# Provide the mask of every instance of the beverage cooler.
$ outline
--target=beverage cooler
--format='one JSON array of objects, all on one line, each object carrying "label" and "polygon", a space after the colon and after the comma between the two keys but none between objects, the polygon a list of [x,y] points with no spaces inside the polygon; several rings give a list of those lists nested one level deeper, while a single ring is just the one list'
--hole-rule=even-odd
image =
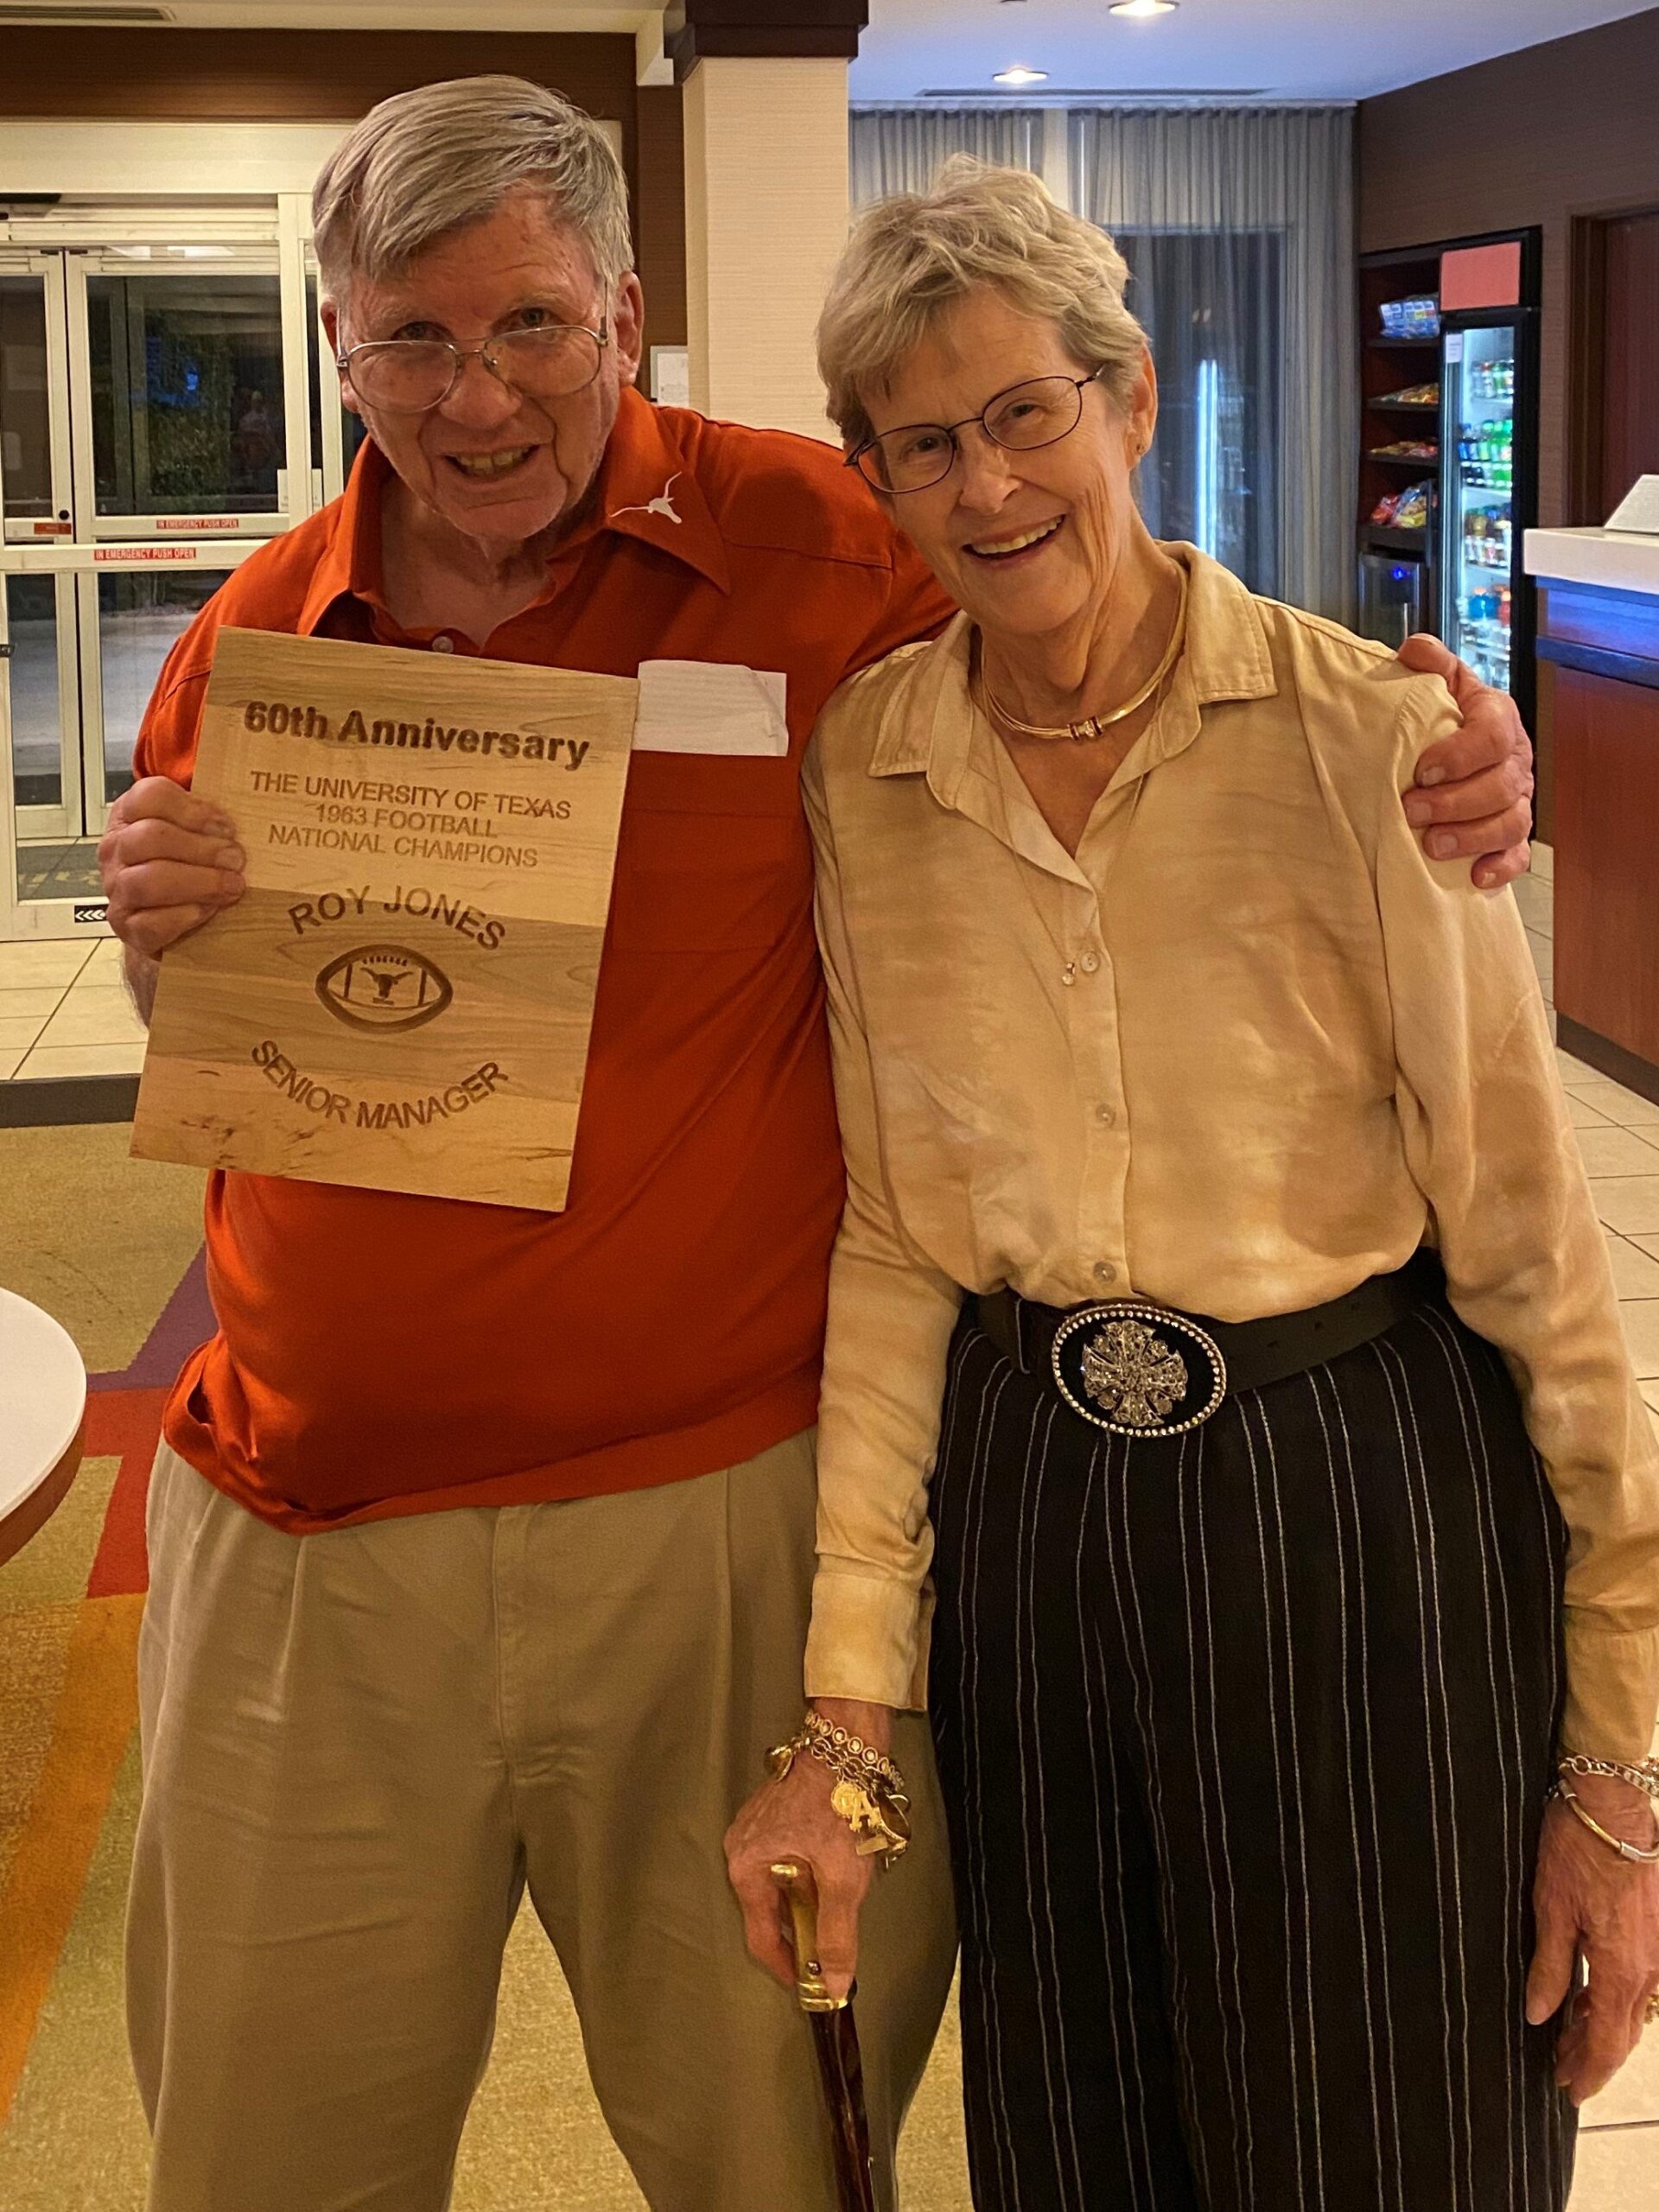
[{"label": "beverage cooler", "polygon": [[1536,490],[1538,347],[1535,309],[1519,307],[1447,315],[1443,320],[1440,429],[1442,493],[1440,505],[1440,628],[1445,641],[1488,683],[1513,694],[1529,727],[1532,720],[1534,618],[1531,588],[1522,566],[1523,532],[1536,522]]}]

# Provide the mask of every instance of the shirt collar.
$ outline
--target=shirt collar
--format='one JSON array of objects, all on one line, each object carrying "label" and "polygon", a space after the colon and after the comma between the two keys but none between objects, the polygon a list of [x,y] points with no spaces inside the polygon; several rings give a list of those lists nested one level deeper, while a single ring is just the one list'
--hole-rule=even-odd
[{"label": "shirt collar", "polygon": [[356,595],[375,605],[381,605],[380,497],[391,471],[373,440],[365,440],[359,449],[320,561],[313,572],[299,618],[298,634],[308,637],[318,632],[333,605],[343,595]]},{"label": "shirt collar", "polygon": [[[625,391],[601,463],[591,517],[553,550],[554,561],[583,548],[601,530],[642,542],[679,560],[729,595],[731,574],[723,537],[674,434],[675,418],[631,389]],[[312,577],[300,617],[299,635],[315,635],[336,600],[348,594],[384,610],[380,523],[382,494],[392,471],[374,441],[366,439],[359,451],[323,552]]]},{"label": "shirt collar", "polygon": [[[1184,749],[1198,734],[1198,711],[1213,702],[1271,696],[1277,690],[1265,627],[1249,589],[1226,569],[1191,544],[1173,543],[1166,549],[1186,565],[1190,575],[1186,641],[1169,709],[1136,745],[1123,767],[1144,770]],[[976,718],[969,679],[973,626],[967,614],[959,614],[926,655],[916,685],[898,687],[885,713],[868,772],[875,776],[924,772],[940,804],[954,808],[969,766]]]},{"label": "shirt collar", "polygon": [[618,417],[601,467],[594,526],[641,541],[691,567],[725,594],[731,591],[730,569],[724,541],[677,435],[679,415],[645,400],[636,390],[623,392]]}]

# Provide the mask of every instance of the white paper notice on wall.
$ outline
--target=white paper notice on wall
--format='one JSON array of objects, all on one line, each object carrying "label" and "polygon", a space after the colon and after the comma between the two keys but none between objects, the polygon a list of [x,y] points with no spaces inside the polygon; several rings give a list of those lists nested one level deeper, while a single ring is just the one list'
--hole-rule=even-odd
[{"label": "white paper notice on wall", "polygon": [[633,748],[635,752],[782,758],[789,753],[786,675],[734,664],[674,660],[644,661],[639,666],[639,701]]},{"label": "white paper notice on wall", "polygon": [[1659,474],[1639,476],[1634,486],[1607,520],[1607,529],[1638,534],[1659,535]]}]

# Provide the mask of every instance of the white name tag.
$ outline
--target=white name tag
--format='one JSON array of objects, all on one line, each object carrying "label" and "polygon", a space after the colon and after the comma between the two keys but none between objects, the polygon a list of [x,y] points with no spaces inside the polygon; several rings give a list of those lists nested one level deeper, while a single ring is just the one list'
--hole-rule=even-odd
[{"label": "white name tag", "polygon": [[660,659],[639,664],[639,708],[633,744],[634,752],[781,758],[789,754],[785,675],[733,664]]}]

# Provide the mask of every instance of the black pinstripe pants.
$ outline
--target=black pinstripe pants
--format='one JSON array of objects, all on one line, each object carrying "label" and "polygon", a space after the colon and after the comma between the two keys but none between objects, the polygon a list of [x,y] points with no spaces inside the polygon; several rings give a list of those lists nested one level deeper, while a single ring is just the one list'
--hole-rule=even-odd
[{"label": "black pinstripe pants", "polygon": [[1501,1360],[1438,1304],[1330,1364],[1235,1400],[1185,1439],[1125,1440],[1092,1428],[1009,1363],[966,1317],[954,1343],[933,1507],[938,1538],[933,1707],[963,1937],[962,2009],[969,2156],[979,2212],[1561,2212],[1570,2183],[1574,2117],[1552,2082],[1554,2029],[1523,2025],[1530,1879],[1558,1721],[1563,1530]]}]

